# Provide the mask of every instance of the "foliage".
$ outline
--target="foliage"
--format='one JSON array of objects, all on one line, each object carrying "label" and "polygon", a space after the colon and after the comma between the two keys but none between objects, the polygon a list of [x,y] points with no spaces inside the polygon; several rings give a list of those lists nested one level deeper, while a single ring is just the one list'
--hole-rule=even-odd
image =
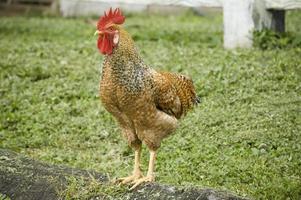
[{"label": "foliage", "polygon": [[[293,32],[286,32],[282,33],[276,32],[266,29],[259,31],[255,31],[253,32],[254,42],[254,46],[264,50],[269,49],[278,49],[297,48],[301,48],[301,35],[300,28],[298,25],[296,28],[297,21],[301,16],[301,14],[296,12],[289,12],[288,17],[287,23],[286,25],[288,28],[293,30]],[[290,16],[292,15],[293,17]]]},{"label": "foliage", "polygon": [[254,31],[254,43],[255,47],[258,47],[265,50],[266,49],[272,49],[277,48],[281,49],[288,48],[297,47],[301,48],[301,35],[296,36],[296,35],[287,32],[283,33],[279,33],[269,30],[264,30],[260,31]]},{"label": "foliage", "polygon": [[[222,21],[220,15],[205,17],[190,15],[174,16],[142,15],[131,15],[126,20],[125,28],[132,34],[146,62],[158,69],[183,73],[192,77],[202,101],[201,105],[183,119],[179,128],[174,135],[163,141],[159,152],[156,168],[157,182],[188,186],[211,187],[230,190],[244,196],[249,196],[258,199],[300,199],[301,195],[301,143],[300,91],[301,71],[300,45],[290,45],[285,49],[274,48],[242,50],[227,51],[222,48]],[[102,59],[96,48],[95,27],[90,24],[91,19],[64,19],[56,17],[2,17],[0,21],[0,147],[11,149],[50,163],[61,164],[104,172],[110,177],[126,176],[132,171],[133,153],[122,138],[113,119],[100,104],[98,94],[98,84]],[[71,199],[87,195],[80,186],[80,181],[73,181],[65,195]],[[301,34],[301,29],[298,20],[299,14],[294,12],[287,17],[296,24],[288,26],[289,31],[295,34]],[[143,171],[147,168],[148,154],[145,148],[143,154]]]},{"label": "foliage", "polygon": [[62,199],[66,199],[70,200],[77,199],[102,199],[109,200],[118,199],[122,199],[122,195],[128,191],[124,186],[118,186],[114,184],[105,184],[101,183],[96,180],[91,180],[93,181],[88,182],[82,179],[78,179],[71,177],[70,177],[68,181],[68,188],[64,191],[60,195]]},{"label": "foliage", "polygon": [[0,193],[0,200],[10,200],[10,199],[7,195],[3,194]]}]

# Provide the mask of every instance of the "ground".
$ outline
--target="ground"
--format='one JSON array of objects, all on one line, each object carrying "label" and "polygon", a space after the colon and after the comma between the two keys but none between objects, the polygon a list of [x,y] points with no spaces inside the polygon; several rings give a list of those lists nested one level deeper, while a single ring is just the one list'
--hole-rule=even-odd
[{"label": "ground", "polygon": [[113,199],[128,200],[176,200],[189,200],[193,199],[204,200],[212,199],[217,200],[247,200],[247,199],[239,197],[228,192],[205,188],[183,187],[177,187],[153,183],[149,183],[146,185],[140,185],[136,190],[130,191],[125,187],[117,186],[112,183],[103,175],[94,171],[81,170],[64,166],[51,165],[39,162],[25,156],[6,149],[0,149],[0,200],[21,199],[39,200],[74,199],[87,199],[91,200],[104,199],[109,200]]},{"label": "ground", "polygon": [[[252,49],[228,51],[222,48],[222,21],[221,14],[206,16],[197,16],[191,13],[177,16],[141,15],[127,15],[125,27],[132,35],[145,61],[156,69],[183,73],[190,76],[194,81],[202,103],[184,118],[175,134],[164,141],[159,151],[156,168],[157,182],[173,185],[207,187],[229,190],[241,195],[257,199],[301,199],[301,134],[300,100],[301,80],[301,39],[300,12],[289,12],[287,18],[287,30],[291,33],[280,37],[267,31],[256,33],[256,47]],[[102,58],[96,47],[95,28],[91,24],[92,18],[63,19],[59,17],[39,16],[1,17],[0,22],[0,147],[23,153],[41,161],[104,172],[111,178],[126,176],[132,171],[133,153],[122,138],[113,118],[101,106],[98,95],[98,85],[101,68]],[[70,188],[71,197],[84,195],[86,193],[74,186]],[[148,152],[144,148],[143,155],[143,170],[147,170]]]}]

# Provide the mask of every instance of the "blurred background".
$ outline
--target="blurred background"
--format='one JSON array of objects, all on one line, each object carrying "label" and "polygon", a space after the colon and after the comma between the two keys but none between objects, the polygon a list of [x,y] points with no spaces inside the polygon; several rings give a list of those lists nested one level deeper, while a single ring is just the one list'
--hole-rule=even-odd
[{"label": "blurred background", "polygon": [[121,8],[125,12],[157,12],[166,14],[171,13],[175,14],[187,10],[187,6],[189,7],[193,7],[197,12],[201,12],[204,6],[208,8],[210,7],[214,10],[220,10],[221,4],[220,0],[195,0],[197,1],[189,0],[184,1],[174,0],[163,1],[153,0],[140,0],[136,1],[132,0],[0,0],[1,10],[1,14],[6,15],[14,13],[27,13],[31,11],[43,11],[55,13],[59,13],[63,16],[73,16],[94,15],[98,15],[106,10],[111,7],[117,7]]}]

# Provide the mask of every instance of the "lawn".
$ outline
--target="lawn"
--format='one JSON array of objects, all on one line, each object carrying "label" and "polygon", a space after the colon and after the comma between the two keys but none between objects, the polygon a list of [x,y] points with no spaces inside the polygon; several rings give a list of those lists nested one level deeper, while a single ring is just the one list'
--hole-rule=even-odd
[{"label": "lawn", "polygon": [[[208,187],[232,191],[240,195],[258,199],[301,199],[301,75],[301,35],[300,12],[289,12],[287,18],[287,29],[290,33],[282,37],[269,32],[256,33],[256,48],[245,50],[240,49],[231,51],[224,50],[222,46],[222,16],[219,14],[207,16],[197,16],[191,13],[175,16],[143,15],[128,15],[124,26],[132,35],[146,62],[156,69],[183,73],[190,76],[194,81],[202,103],[184,118],[175,134],[165,140],[159,150],[156,168],[157,181],[166,184],[186,186]],[[41,161],[86,169],[90,169],[105,173],[111,178],[125,176],[132,172],[133,153],[121,136],[118,128],[110,114],[105,111],[99,100],[98,89],[102,59],[96,47],[95,27],[90,23],[93,18],[65,18],[41,16],[28,16],[24,17],[0,17],[0,147],[23,153]],[[143,171],[147,170],[148,152],[144,147],[143,154]]]}]

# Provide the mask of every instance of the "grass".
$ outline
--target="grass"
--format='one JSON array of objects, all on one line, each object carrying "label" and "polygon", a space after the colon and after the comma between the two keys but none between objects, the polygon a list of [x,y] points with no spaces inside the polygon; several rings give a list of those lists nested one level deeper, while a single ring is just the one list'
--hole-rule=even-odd
[{"label": "grass", "polygon": [[[301,199],[301,118],[300,114],[301,74],[301,49],[299,41],[277,45],[277,37],[273,39],[273,44],[269,46],[269,37],[258,34],[255,41],[258,47],[253,49],[228,51],[222,48],[222,19],[220,15],[205,17],[196,16],[189,13],[181,16],[131,15],[127,18],[125,27],[132,35],[146,62],[157,69],[183,73],[192,77],[196,85],[198,95],[202,98],[202,104],[182,120],[179,128],[174,135],[164,141],[159,151],[156,167],[157,182],[186,186],[210,187],[230,190],[240,195],[260,199]],[[113,119],[100,104],[98,94],[98,87],[102,57],[96,49],[96,39],[93,35],[95,28],[84,19],[66,19],[55,17],[1,17],[0,24],[0,147],[14,150],[49,163],[62,164],[106,173],[110,178],[125,176],[132,172],[133,153],[121,136]],[[291,35],[285,37],[294,38],[289,40],[295,41],[301,36],[300,13],[289,12],[287,18],[287,28]],[[69,198],[76,198],[86,194],[75,184],[71,184],[71,189],[65,194]],[[143,155],[143,170],[147,169],[148,153],[144,148]],[[265,50],[260,49],[262,43]]]}]

